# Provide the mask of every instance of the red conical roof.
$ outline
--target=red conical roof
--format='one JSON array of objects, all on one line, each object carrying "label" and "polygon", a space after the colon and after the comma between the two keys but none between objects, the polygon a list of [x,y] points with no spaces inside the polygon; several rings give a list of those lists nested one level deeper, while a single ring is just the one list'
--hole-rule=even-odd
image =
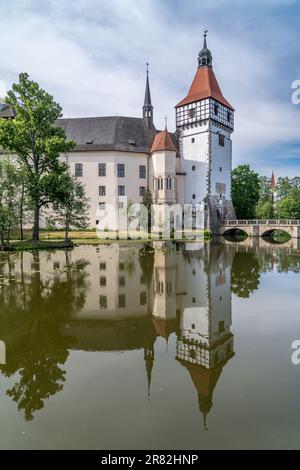
[{"label": "red conical roof", "polygon": [[212,68],[207,66],[203,66],[198,68],[189,91],[186,97],[175,106],[177,107],[185,105],[207,98],[212,98],[232,110],[234,110],[230,104],[223,96]]},{"label": "red conical roof", "polygon": [[276,186],[276,182],[274,174],[274,172],[272,172],[271,184],[271,188],[274,190]]},{"label": "red conical roof", "polygon": [[166,127],[165,130],[160,132],[156,135],[151,148],[151,152],[167,150],[176,152],[176,148],[170,135]]}]

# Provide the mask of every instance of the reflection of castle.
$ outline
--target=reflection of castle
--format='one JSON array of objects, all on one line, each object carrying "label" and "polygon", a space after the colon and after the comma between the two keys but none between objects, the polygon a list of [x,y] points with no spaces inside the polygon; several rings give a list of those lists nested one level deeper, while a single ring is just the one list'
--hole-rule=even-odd
[{"label": "reflection of castle", "polygon": [[[224,246],[215,246],[203,243],[169,247],[164,247],[157,242],[152,246],[133,245],[125,247],[119,244],[103,245],[99,248],[81,247],[69,252],[39,253],[39,262],[36,272],[32,253],[24,253],[21,260],[16,259],[14,265],[17,280],[33,286],[32,276],[37,276],[44,287],[43,293],[56,292],[58,279],[60,285],[64,282],[65,307],[61,303],[61,296],[56,299],[66,310],[66,293],[70,292],[70,298],[79,300],[58,324],[53,334],[72,339],[65,347],[79,350],[110,351],[143,350],[149,393],[152,373],[155,368],[154,345],[158,336],[168,339],[171,334],[176,333],[176,360],[187,369],[197,390],[199,406],[205,417],[211,408],[213,391],[225,364],[233,354],[233,337],[230,331],[231,323],[231,293],[230,282],[233,251]],[[54,302],[49,298],[49,313],[53,308]],[[77,276],[84,272],[84,282]],[[31,295],[37,295],[34,287]],[[47,312],[45,303],[42,308]]]},{"label": "reflection of castle", "polygon": [[[220,247],[212,247],[208,244],[190,245],[188,250],[162,250],[158,243],[154,248],[154,253],[147,252],[140,253],[137,246],[131,248],[130,254],[127,249],[108,245],[100,250],[100,262],[93,269],[99,268],[98,277],[95,272],[91,280],[95,285],[95,292],[99,293],[99,305],[91,306],[91,300],[69,325],[69,332],[77,338],[76,348],[107,350],[143,349],[149,389],[154,361],[154,344],[157,336],[163,337],[167,340],[174,331],[177,335],[176,358],[188,371],[197,390],[199,407],[205,417],[211,408],[213,391],[225,364],[233,355],[233,336],[230,331],[231,323],[231,294],[230,283],[233,252]],[[106,266],[107,281],[104,280]],[[193,246],[198,250],[190,250]],[[96,286],[98,279],[100,285]]]}]

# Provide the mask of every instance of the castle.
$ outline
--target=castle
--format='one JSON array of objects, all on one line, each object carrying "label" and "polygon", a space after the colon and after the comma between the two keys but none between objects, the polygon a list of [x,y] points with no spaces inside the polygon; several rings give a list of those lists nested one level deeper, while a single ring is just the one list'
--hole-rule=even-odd
[{"label": "castle", "polygon": [[[57,124],[65,130],[68,139],[76,142],[74,149],[61,158],[66,160],[71,170],[84,184],[90,203],[89,215],[91,227],[96,227],[109,204],[114,206],[117,213],[122,207],[122,197],[135,204],[142,202],[144,193],[147,187],[151,190],[153,203],[161,207],[160,222],[169,208],[176,204],[183,208],[188,205],[192,219],[196,217],[200,206],[204,215],[201,219],[201,227],[210,229],[217,225],[220,220],[235,219],[231,196],[232,145],[231,137],[234,127],[234,109],[224,97],[219,86],[213,70],[211,53],[207,46],[206,32],[205,31],[203,47],[198,56],[198,67],[187,96],[175,106],[176,114],[176,132],[171,134],[166,128],[160,132],[155,128],[149,81],[149,74],[147,69],[145,96],[141,118],[115,116],[83,118],[67,118],[59,119]],[[2,105],[0,117],[12,117],[9,110]]]}]

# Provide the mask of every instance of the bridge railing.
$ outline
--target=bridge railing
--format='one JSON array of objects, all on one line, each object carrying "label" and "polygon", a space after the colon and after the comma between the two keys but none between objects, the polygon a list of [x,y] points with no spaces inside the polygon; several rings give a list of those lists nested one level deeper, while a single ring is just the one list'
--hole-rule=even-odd
[{"label": "bridge railing", "polygon": [[252,220],[226,220],[221,223],[221,225],[230,226],[237,226],[262,225],[266,225],[271,226],[269,225],[280,226],[291,226],[300,225],[300,220],[286,219],[276,219],[278,220],[272,219],[256,219]]}]

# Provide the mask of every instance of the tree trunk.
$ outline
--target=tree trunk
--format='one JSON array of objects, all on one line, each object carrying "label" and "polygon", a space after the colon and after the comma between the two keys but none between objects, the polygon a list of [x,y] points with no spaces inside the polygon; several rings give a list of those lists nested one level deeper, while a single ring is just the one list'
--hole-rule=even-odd
[{"label": "tree trunk", "polygon": [[69,230],[70,223],[69,216],[68,212],[66,213],[65,226],[65,241],[67,241],[68,240]]},{"label": "tree trunk", "polygon": [[23,225],[23,214],[24,196],[24,183],[22,183],[21,197],[20,206],[20,240],[22,241],[24,240]]},{"label": "tree trunk", "polygon": [[4,235],[4,233],[2,229],[0,232],[0,244],[1,248],[3,248],[5,244]]},{"label": "tree trunk", "polygon": [[34,241],[38,241],[39,239],[39,223],[40,209],[38,204],[36,202],[34,209],[34,218],[33,235],[33,239]]}]

